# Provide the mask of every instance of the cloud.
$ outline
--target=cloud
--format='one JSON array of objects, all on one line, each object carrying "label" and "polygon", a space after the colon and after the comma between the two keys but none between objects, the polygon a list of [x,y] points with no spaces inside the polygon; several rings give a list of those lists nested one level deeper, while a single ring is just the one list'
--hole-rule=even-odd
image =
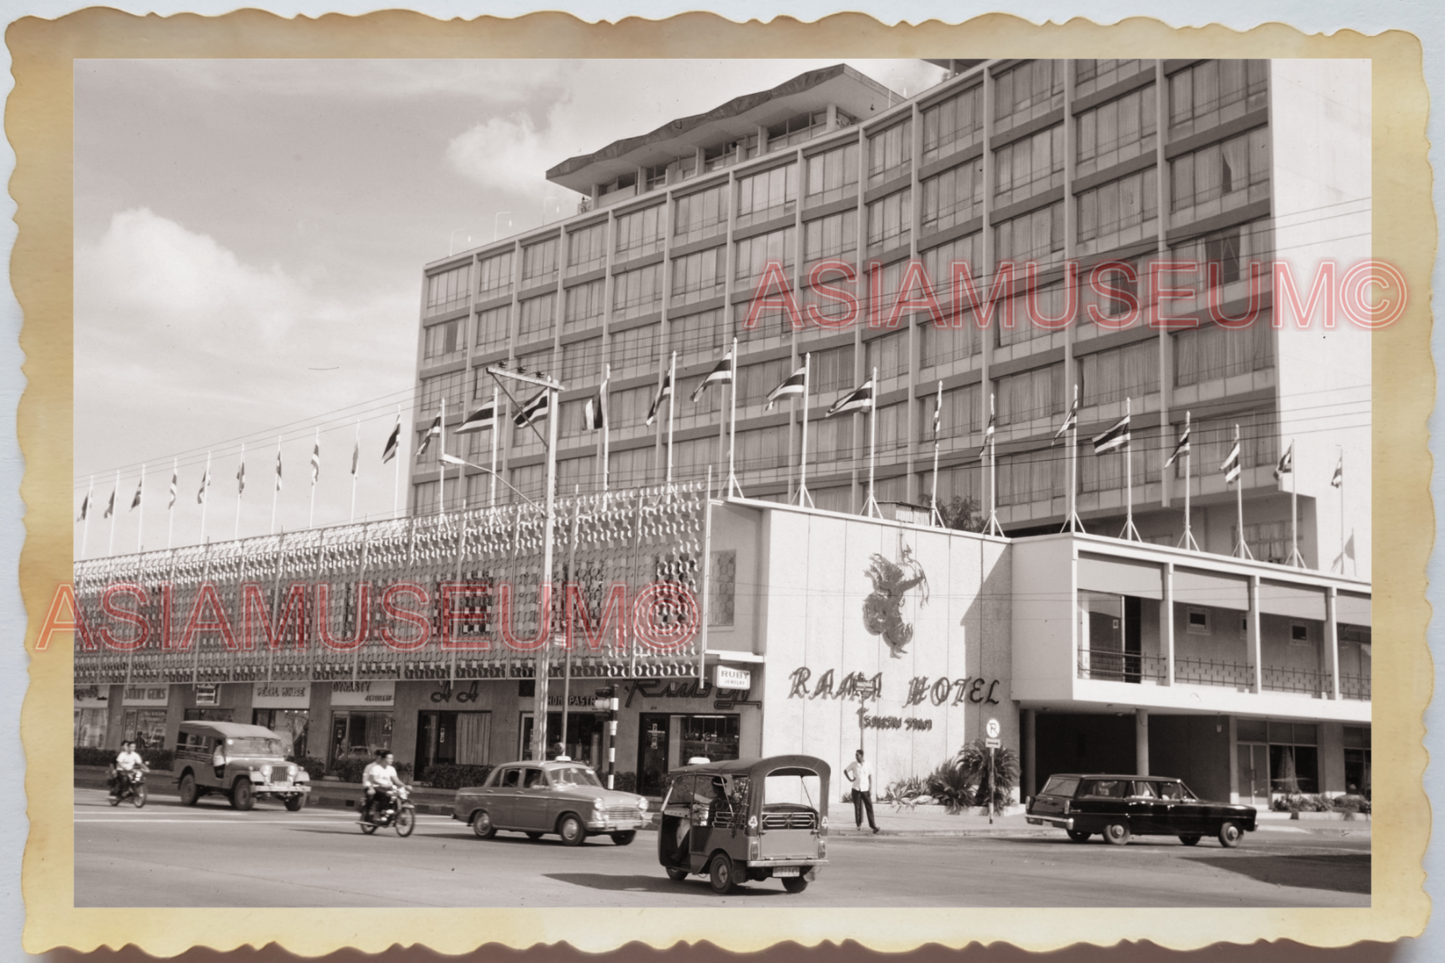
[{"label": "cloud", "polygon": [[509,117],[495,117],[473,127],[451,139],[446,150],[446,159],[455,171],[482,186],[514,193],[531,194],[547,188],[545,171],[562,160],[554,144],[553,128],[550,124],[546,132],[539,132],[530,118],[523,113]]}]

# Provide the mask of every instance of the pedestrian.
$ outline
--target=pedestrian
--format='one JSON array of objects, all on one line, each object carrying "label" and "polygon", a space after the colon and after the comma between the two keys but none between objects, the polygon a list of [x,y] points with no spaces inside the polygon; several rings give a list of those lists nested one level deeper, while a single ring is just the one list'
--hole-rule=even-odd
[{"label": "pedestrian", "polygon": [[875,821],[871,793],[873,782],[873,772],[871,766],[865,760],[865,752],[860,748],[855,755],[855,761],[847,766],[844,771],[846,776],[853,785],[852,792],[852,801],[854,806],[856,827],[861,830],[864,809],[866,808],[868,822],[874,835],[880,832]]}]

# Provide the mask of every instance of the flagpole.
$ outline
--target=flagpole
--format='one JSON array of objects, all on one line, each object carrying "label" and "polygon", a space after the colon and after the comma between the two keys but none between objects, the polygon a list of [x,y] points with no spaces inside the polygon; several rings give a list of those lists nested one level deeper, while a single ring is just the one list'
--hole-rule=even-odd
[{"label": "flagpole", "polygon": [[114,538],[116,518],[118,514],[118,507],[114,504],[118,497],[119,486],[121,475],[120,471],[117,469],[111,504],[111,521],[108,545],[107,556],[114,556]]},{"label": "flagpole", "polygon": [[493,423],[491,429],[491,451],[489,493],[489,507],[496,508],[498,437],[500,429],[499,398],[498,389],[494,386],[492,407],[493,415]]},{"label": "flagpole", "polygon": [[937,493],[938,470],[940,446],[939,441],[939,420],[941,416],[941,406],[943,390],[943,381],[939,380],[937,390],[935,413],[935,421],[933,427],[933,464],[931,490],[931,521],[940,527],[944,525],[942,515],[938,508]]},{"label": "flagpole", "polygon": [[280,467],[281,465],[281,449],[282,439],[278,435],[277,452],[277,467],[278,465],[277,477],[273,484],[273,502],[269,534],[274,535],[277,505],[281,479]]},{"label": "flagpole", "polygon": [[445,478],[445,398],[444,393],[440,400],[438,431],[439,450],[438,455],[439,485],[439,496],[438,511],[440,515],[445,515],[445,502],[444,498]]},{"label": "flagpole", "polygon": [[990,416],[987,431],[987,444],[989,456],[989,513],[983,533],[1000,537],[1004,535],[996,515],[996,458],[995,433],[992,429],[994,424],[995,410],[995,397],[991,391],[990,396]]},{"label": "flagpole", "polygon": [[169,493],[168,516],[168,527],[167,550],[172,549],[174,522],[174,505],[177,497],[178,471],[178,458],[174,458],[173,463],[173,475]]},{"label": "flagpole", "polygon": [[201,544],[206,544],[206,521],[208,504],[209,473],[211,461],[211,454],[208,450],[206,466],[204,472],[201,492],[202,514],[200,536],[201,534]]},{"label": "flagpole", "polygon": [[736,405],[736,395],[738,388],[737,360],[738,356],[738,339],[734,337],[731,359],[730,405],[728,498],[732,496],[736,490],[738,497],[744,497],[736,477],[735,468]]},{"label": "flagpole", "polygon": [[1078,444],[1077,437],[1079,398],[1079,387],[1075,382],[1073,406],[1067,418],[1072,422],[1070,426],[1070,482],[1068,502],[1069,506],[1069,515],[1062,531],[1070,531],[1083,534],[1085,530],[1077,513],[1077,486]]},{"label": "flagpole", "polygon": [[[1197,552],[1201,550],[1192,533],[1191,520],[1192,455],[1192,443],[1185,450],[1186,463],[1185,490],[1184,535],[1180,547]],[[1191,422],[1191,413],[1186,410],[1185,437],[1189,438]]]},{"label": "flagpole", "polygon": [[239,522],[241,511],[241,507],[244,491],[244,472],[245,446],[243,441],[241,446],[240,457],[240,468],[238,474],[238,499],[236,508],[234,528],[233,536],[233,540],[239,540]]},{"label": "flagpole", "polygon": [[673,442],[675,407],[675,400],[677,392],[675,374],[676,350],[671,353],[668,381],[669,389],[668,396],[669,410],[666,461],[666,487],[671,491],[673,471]]},{"label": "flagpole", "polygon": [[805,353],[803,389],[802,422],[802,448],[800,462],[799,506],[813,507],[813,502],[806,488],[807,446],[810,370],[810,353]]},{"label": "flagpole", "polygon": [[1288,561],[1289,565],[1302,568],[1306,567],[1301,554],[1298,549],[1297,481],[1299,473],[1294,450],[1295,442],[1292,438],[1290,446],[1290,472],[1292,479],[1291,503],[1292,515],[1291,525],[1292,537],[1292,549]]},{"label": "flagpole", "polygon": [[876,422],[877,402],[877,367],[871,368],[872,376],[871,382],[873,394],[869,411],[870,434],[869,453],[869,470],[868,493],[866,501],[864,514],[870,517],[882,517],[876,498],[875,489]]},{"label": "flagpole", "polygon": [[[1248,548],[1244,535],[1242,500],[1243,477],[1242,472],[1242,451],[1237,465],[1238,473],[1236,480],[1237,510],[1237,542],[1234,553],[1237,557],[1253,559],[1252,554]],[[1239,425],[1235,424],[1234,441],[1236,448],[1240,443],[1240,434]]]},{"label": "flagpole", "polygon": [[357,480],[359,465],[359,445],[360,425],[359,418],[356,422],[352,472],[350,523],[354,524],[355,518],[355,508]]},{"label": "flagpole", "polygon": [[318,460],[319,448],[319,425],[315,431],[312,461],[312,475],[310,495],[310,507],[308,521],[308,529],[314,527],[314,509],[316,488],[319,477],[319,464]]},{"label": "flagpole", "polygon": [[137,541],[137,553],[139,554],[143,549],[143,528],[144,506],[143,487],[146,470],[145,464],[143,463],[137,492],[138,502],[136,506],[139,511],[138,518]]},{"label": "flagpole", "polygon": [[[81,558],[85,558],[87,552],[89,519],[93,509],[93,474],[89,479],[86,501],[84,502],[82,544]],[[1342,551],[1341,556],[1343,573],[1343,535],[1342,533]],[[1343,534],[1343,510],[1342,508],[1341,515],[1342,525],[1341,529]]]},{"label": "flagpole", "polygon": [[602,437],[601,488],[604,495],[608,492],[610,449],[610,414],[608,410],[608,384],[610,380],[610,363],[605,363],[604,367],[603,388],[598,402],[601,406],[602,428]]},{"label": "flagpole", "polygon": [[1345,522],[1344,499],[1343,450],[1342,446],[1339,446],[1339,487],[1340,539],[1340,575],[1344,575],[1346,570],[1345,563]]},{"label": "flagpole", "polygon": [[[1125,455],[1126,459],[1126,523],[1120,537],[1126,540],[1143,541],[1134,524],[1132,516],[1132,433],[1131,429],[1126,429]],[[1126,397],[1126,419],[1131,417],[1131,399]]]}]

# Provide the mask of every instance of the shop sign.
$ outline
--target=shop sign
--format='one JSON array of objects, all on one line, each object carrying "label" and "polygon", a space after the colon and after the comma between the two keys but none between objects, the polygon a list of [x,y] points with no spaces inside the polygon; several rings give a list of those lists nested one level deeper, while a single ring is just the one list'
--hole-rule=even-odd
[{"label": "shop sign", "polygon": [[715,667],[714,683],[719,688],[747,691],[751,686],[751,678],[750,671],[739,669],[724,665],[719,665]]},{"label": "shop sign", "polygon": [[218,704],[218,685],[214,683],[198,683],[195,687],[195,706],[214,706]]},{"label": "shop sign", "polygon": [[259,682],[254,685],[252,707],[260,709],[308,709],[310,705],[310,682]]},{"label": "shop sign", "polygon": [[79,708],[103,708],[108,707],[109,685],[74,686],[74,707]]},{"label": "shop sign", "polygon": [[157,685],[127,685],[123,692],[123,706],[146,706],[163,707],[169,705],[169,686],[164,684]]},{"label": "shop sign", "polygon": [[729,689],[719,686],[715,687],[708,682],[695,679],[685,680],[640,679],[625,683],[628,696],[621,707],[626,708],[632,704],[634,696],[640,696],[647,700],[660,699],[702,699],[715,696],[713,707],[721,712],[741,705],[761,706],[760,701],[747,701],[748,689]]},{"label": "shop sign", "polygon": [[367,680],[365,681],[336,681],[332,683],[331,702],[332,706],[380,708],[389,708],[395,706],[395,680]]}]

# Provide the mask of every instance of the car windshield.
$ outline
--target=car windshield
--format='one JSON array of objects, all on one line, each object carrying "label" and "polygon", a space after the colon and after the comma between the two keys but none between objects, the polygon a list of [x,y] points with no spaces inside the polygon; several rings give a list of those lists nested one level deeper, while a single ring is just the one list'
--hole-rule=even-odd
[{"label": "car windshield", "polygon": [[591,769],[583,766],[570,766],[551,769],[550,774],[553,784],[559,788],[568,788],[579,786],[601,787],[602,783]]},{"label": "car windshield", "polygon": [[1071,797],[1075,794],[1079,781],[1078,777],[1070,776],[1051,776],[1040,794],[1066,796]]},{"label": "car windshield", "polygon": [[270,755],[277,756],[281,755],[281,742],[278,738],[255,737],[236,737],[225,740],[228,753],[235,755]]}]

